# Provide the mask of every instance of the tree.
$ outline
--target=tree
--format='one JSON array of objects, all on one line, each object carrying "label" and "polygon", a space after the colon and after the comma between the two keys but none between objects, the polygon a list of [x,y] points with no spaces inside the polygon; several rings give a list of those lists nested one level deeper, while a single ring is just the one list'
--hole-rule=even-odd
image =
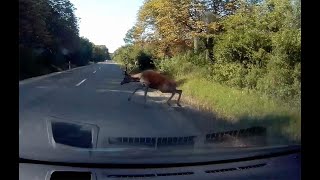
[{"label": "tree", "polygon": [[66,48],[71,52],[76,50],[74,47],[78,44],[80,40],[79,36],[78,23],[77,19],[74,13],[75,8],[72,3],[68,0],[49,0],[51,8],[51,16],[48,20],[49,30],[54,37],[54,44],[53,51],[57,52],[61,46],[62,47]]},{"label": "tree", "polygon": [[146,43],[152,42],[158,44],[158,53],[160,57],[172,56],[190,49],[193,43],[195,53],[199,48],[199,41],[203,41],[204,47],[208,52],[208,56],[212,61],[213,53],[214,36],[222,32],[223,26],[219,23],[224,17],[234,13],[237,7],[237,0],[157,0],[147,0],[138,12],[138,18],[136,26],[136,31],[140,36],[139,41]]},{"label": "tree", "polygon": [[26,78],[48,73],[59,70],[67,69],[69,60],[74,65],[79,66],[86,65],[93,57],[95,61],[100,61],[111,58],[110,57],[107,46],[96,46],[86,38],[82,37],[79,37],[78,18],[74,15],[75,6],[68,0],[19,0],[19,44],[20,78]]},{"label": "tree", "polygon": [[94,62],[98,62],[103,61],[107,59],[111,59],[110,55],[108,51],[108,48],[104,45],[94,45],[92,58]]},{"label": "tree", "polygon": [[53,39],[52,35],[48,29],[48,20],[51,15],[50,8],[49,4],[47,0],[19,0],[19,43],[20,47],[32,47],[36,48],[43,47],[47,47],[51,45]]},{"label": "tree", "polygon": [[93,43],[89,41],[90,40],[84,37],[81,37],[80,40],[79,45],[78,43],[77,49],[73,54],[73,55],[70,60],[71,60],[72,63],[76,65],[80,65],[80,66],[88,64],[89,61],[91,60],[93,52],[93,48],[94,44]]},{"label": "tree", "polygon": [[191,37],[189,33],[190,29],[188,22],[189,14],[189,7],[191,0],[150,0],[145,2],[141,8],[138,13],[138,18],[136,26],[136,31],[139,36],[139,40],[143,42],[157,42],[158,46],[157,50],[160,57],[171,56],[177,53],[182,49],[188,49],[191,44]]},{"label": "tree", "polygon": [[192,20],[192,26],[194,30],[193,36],[194,38],[194,52],[198,52],[199,48],[198,45],[200,40],[202,40],[207,54],[207,59],[210,59],[211,62],[213,62],[213,55],[214,37],[223,31],[223,27],[220,21],[227,16],[234,14],[238,6],[238,0],[194,0],[190,9],[190,17]]},{"label": "tree", "polygon": [[[77,19],[74,13],[75,8],[69,0],[19,0],[19,38],[20,72],[24,74],[24,77],[34,76],[50,72],[54,70],[63,69],[69,58],[78,58],[74,55],[79,51],[80,40],[78,30]],[[65,52],[69,52],[68,56]],[[57,68],[51,68],[53,67],[59,67]]]},{"label": "tree", "polygon": [[119,48],[114,52],[113,57],[114,60],[124,65],[130,69],[130,70],[135,69],[137,69],[141,71],[147,69],[154,69],[155,67],[152,54],[145,49],[143,49],[136,45],[126,45]]},{"label": "tree", "polygon": [[134,32],[135,34],[136,28],[134,25],[132,28],[128,30],[126,34],[124,39],[123,39],[126,44],[133,44],[135,41]]}]

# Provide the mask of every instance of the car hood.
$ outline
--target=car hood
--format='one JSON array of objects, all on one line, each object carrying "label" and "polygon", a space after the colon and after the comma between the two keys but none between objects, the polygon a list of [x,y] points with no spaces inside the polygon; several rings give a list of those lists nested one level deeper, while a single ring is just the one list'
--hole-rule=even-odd
[{"label": "car hood", "polygon": [[[68,121],[55,117],[49,117],[40,124],[33,124],[20,122],[19,131],[19,157],[25,159],[42,161],[76,163],[113,163],[117,164],[122,163],[186,163],[210,161],[217,161],[229,159],[250,157],[273,153],[277,153],[292,150],[298,150],[301,145],[286,145],[270,146],[265,144],[261,144],[265,139],[266,130],[261,127],[251,127],[246,129],[232,130],[221,132],[208,132],[201,134],[193,134],[173,137],[167,136],[147,136],[125,137],[119,136],[115,137],[107,136],[104,132],[104,127],[94,124],[90,124],[78,121]],[[255,142],[249,145],[242,139],[254,138]]]}]

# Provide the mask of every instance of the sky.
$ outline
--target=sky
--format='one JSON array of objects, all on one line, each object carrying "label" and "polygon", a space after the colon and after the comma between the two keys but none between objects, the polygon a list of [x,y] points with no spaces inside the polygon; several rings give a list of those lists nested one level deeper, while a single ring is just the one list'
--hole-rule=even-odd
[{"label": "sky", "polygon": [[110,53],[114,52],[118,48],[125,44],[123,40],[127,31],[135,24],[138,10],[142,5],[144,0],[70,0],[71,3],[73,3],[76,9],[75,14],[80,19],[79,26],[79,35],[87,38],[96,45],[104,45],[108,48]]}]

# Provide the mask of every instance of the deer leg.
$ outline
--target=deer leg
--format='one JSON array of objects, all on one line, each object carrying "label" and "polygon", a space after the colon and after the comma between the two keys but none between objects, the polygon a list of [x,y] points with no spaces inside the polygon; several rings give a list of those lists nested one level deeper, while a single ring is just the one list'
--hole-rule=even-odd
[{"label": "deer leg", "polygon": [[167,103],[170,107],[171,105],[169,102],[175,94],[175,92],[174,93],[173,91],[171,96],[167,101]]},{"label": "deer leg", "polygon": [[176,90],[176,91],[179,95],[177,103],[177,105],[181,107],[180,100],[182,92],[182,90]]},{"label": "deer leg", "polygon": [[148,89],[150,87],[146,86],[145,87],[145,94],[144,92],[145,103],[146,105],[147,98],[146,100]]},{"label": "deer leg", "polygon": [[141,87],[136,88],[133,93],[129,96],[128,101],[130,101],[132,97],[136,92],[138,90],[143,88],[143,86],[139,86]]}]

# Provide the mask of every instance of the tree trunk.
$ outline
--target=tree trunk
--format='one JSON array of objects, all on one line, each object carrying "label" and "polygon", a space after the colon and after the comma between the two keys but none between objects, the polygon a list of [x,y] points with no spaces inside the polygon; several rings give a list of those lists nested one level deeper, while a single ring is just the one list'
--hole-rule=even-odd
[{"label": "tree trunk", "polygon": [[198,53],[199,49],[199,37],[195,36],[194,39],[194,53]]},{"label": "tree trunk", "polygon": [[213,37],[208,37],[205,44],[206,44],[206,58],[208,61],[209,59],[212,64],[214,62],[213,51]]}]

